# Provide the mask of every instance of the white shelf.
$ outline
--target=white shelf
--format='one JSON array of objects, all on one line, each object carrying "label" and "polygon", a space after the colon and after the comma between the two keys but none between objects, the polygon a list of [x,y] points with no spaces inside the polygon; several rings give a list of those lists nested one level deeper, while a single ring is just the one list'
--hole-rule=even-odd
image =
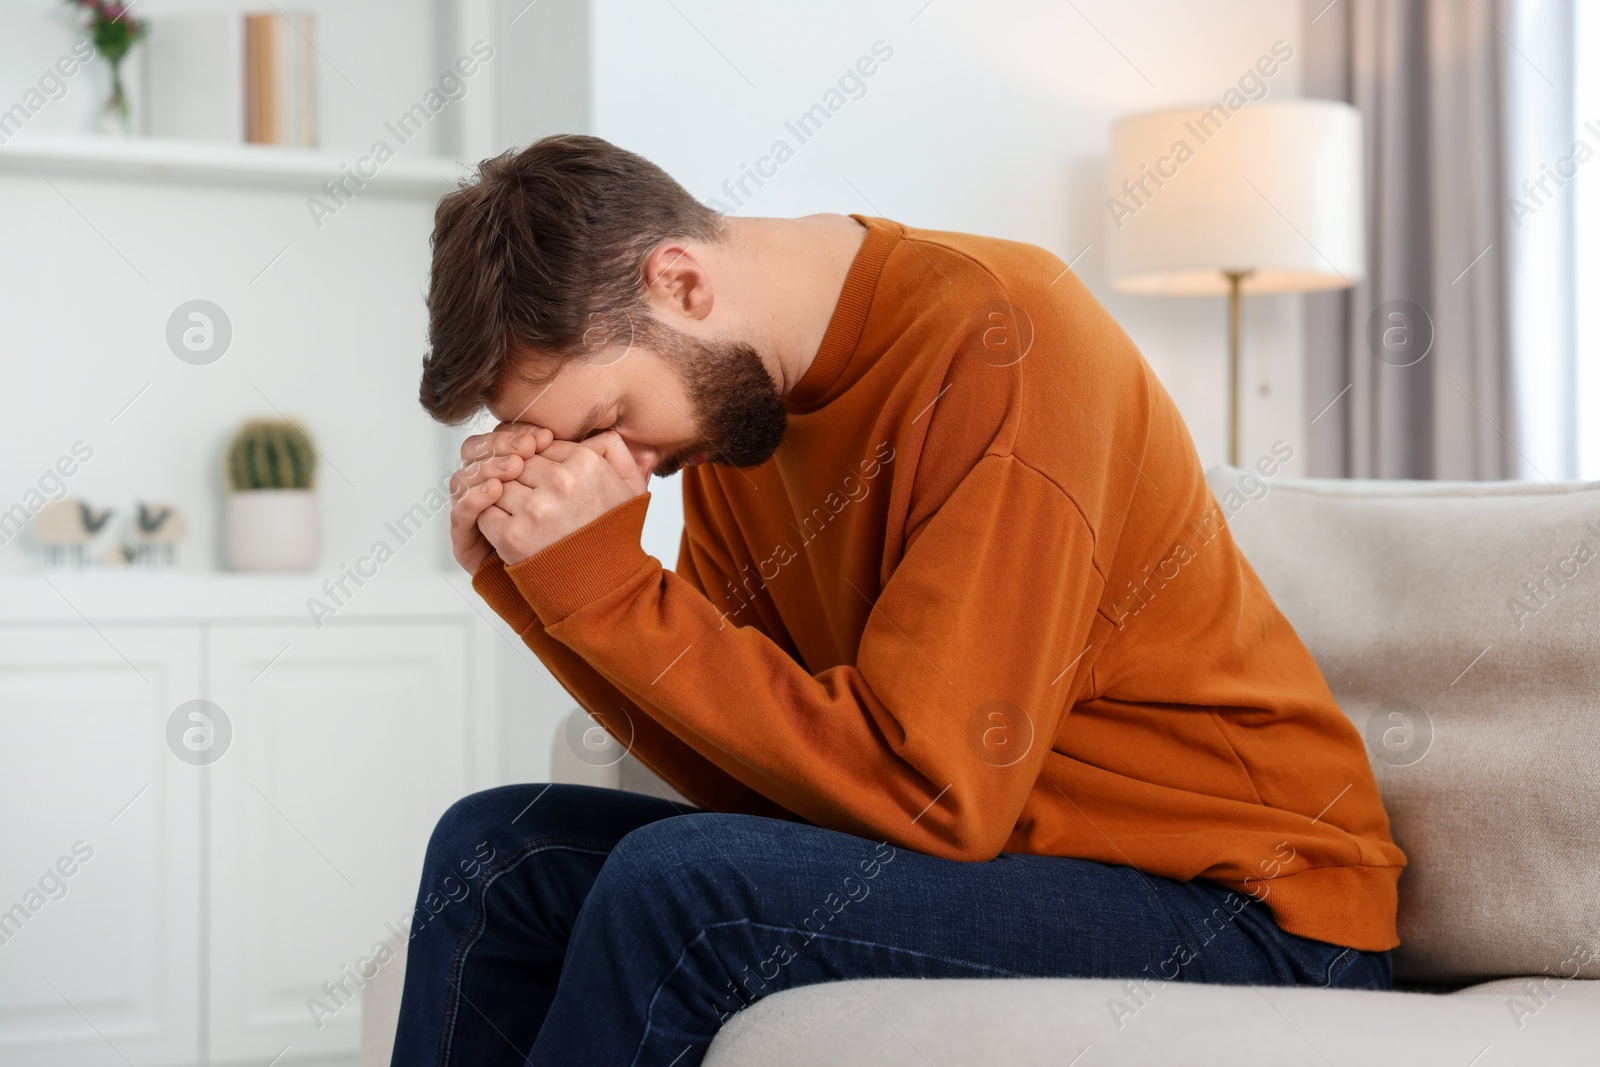
[{"label": "white shelf", "polygon": [[[308,195],[319,195],[324,181],[341,178],[341,166],[352,168],[365,153],[289,148],[275,146],[135,137],[73,137],[21,135],[0,147],[0,173],[22,173],[303,191]],[[407,156],[403,147],[387,162],[379,166],[362,191],[383,195],[437,198],[452,190],[466,170],[453,160],[421,155]]]},{"label": "white shelf", "polygon": [[[312,618],[306,599],[316,597],[333,606],[320,586],[323,580],[340,576],[326,567],[312,573],[276,574],[200,573],[131,567],[112,570],[98,567],[83,571],[55,569],[42,574],[0,577],[0,641],[8,628],[66,624],[173,623],[224,619],[279,620],[310,625]],[[327,625],[380,621],[412,620],[418,617],[452,617],[494,614],[478,597],[464,571],[443,569],[419,574],[388,575],[380,573],[359,588],[347,583],[344,603]]]}]

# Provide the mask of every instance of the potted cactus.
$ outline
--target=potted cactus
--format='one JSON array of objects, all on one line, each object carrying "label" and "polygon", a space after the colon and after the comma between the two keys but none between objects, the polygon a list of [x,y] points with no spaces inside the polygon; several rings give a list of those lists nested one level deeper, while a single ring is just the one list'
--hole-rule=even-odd
[{"label": "potted cactus", "polygon": [[230,491],[227,496],[225,538],[228,565],[235,571],[307,571],[316,565],[320,549],[319,524],[313,487],[317,455],[308,434],[297,424],[290,420],[255,419],[245,422],[235,434],[226,451],[225,466]]}]

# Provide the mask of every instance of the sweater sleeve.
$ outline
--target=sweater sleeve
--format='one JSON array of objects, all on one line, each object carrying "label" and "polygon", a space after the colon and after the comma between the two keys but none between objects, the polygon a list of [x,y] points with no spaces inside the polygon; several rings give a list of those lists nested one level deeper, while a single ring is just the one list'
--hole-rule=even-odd
[{"label": "sweater sleeve", "polygon": [[637,497],[505,571],[545,629],[656,722],[727,775],[815,824],[953,859],[986,860],[999,853],[1012,832],[1058,729],[1104,585],[1094,566],[1092,533],[1072,500],[1044,475],[1011,456],[984,456],[934,516],[921,526],[886,585],[848,583],[839,593],[845,605],[857,600],[864,625],[856,662],[811,674],[757,627],[727,625],[707,597],[643,552],[638,542],[649,498]]},{"label": "sweater sleeve", "polygon": [[698,807],[708,811],[733,812],[788,819],[793,815],[725,772],[673,735],[568,647],[550,636],[508,575],[498,555],[491,555],[473,576],[473,586],[483,598],[512,627],[571,695],[613,733],[629,752]]}]

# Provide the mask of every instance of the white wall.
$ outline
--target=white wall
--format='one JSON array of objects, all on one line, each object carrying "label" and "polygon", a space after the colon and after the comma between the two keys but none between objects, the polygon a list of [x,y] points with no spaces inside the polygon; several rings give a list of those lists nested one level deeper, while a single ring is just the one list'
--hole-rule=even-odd
[{"label": "white wall", "polygon": [[[256,189],[0,172],[0,198],[5,220],[0,272],[0,384],[6,399],[0,426],[0,510],[10,507],[79,439],[94,449],[94,457],[70,480],[72,494],[126,515],[135,499],[178,504],[187,514],[191,532],[179,559],[183,570],[219,570],[220,454],[229,432],[245,417],[283,412],[305,420],[326,460],[318,477],[325,538],[322,564],[306,580],[308,593],[383,537],[398,552],[383,573],[432,572],[446,563],[444,520],[403,546],[383,528],[447,473],[439,430],[421,413],[415,394],[426,329],[425,295],[432,199],[365,192],[319,228],[305,205],[321,177],[298,189]],[[317,11],[322,142],[334,163],[355,158],[438,79],[442,53],[432,0],[293,4]],[[0,110],[15,102],[80,37],[79,18],[58,0],[11,0],[0,20]],[[233,321],[233,345],[218,364],[196,368],[176,359],[164,341],[168,315],[194,297],[216,301]],[[0,156],[30,139],[91,131],[108,80],[98,59],[69,81],[66,95],[43,106]],[[245,0],[146,0],[134,9],[155,28],[174,13],[262,8]],[[423,158],[449,136],[458,101],[400,150],[401,158]],[[23,538],[0,547],[0,575],[38,569]]]},{"label": "white wall", "polygon": [[[594,133],[655,160],[703,200],[734,204],[721,188],[782,138],[798,149],[737,213],[778,216],[825,212],[876,213],[919,227],[982,233],[1039,244],[1076,264],[1076,270],[1129,332],[1177,401],[1206,464],[1226,457],[1225,302],[1125,297],[1111,293],[1104,274],[1105,172],[1110,123],[1122,113],[1216,99],[1280,38],[1298,49],[1300,6],[1295,0],[1078,0],[1075,7],[1050,0],[995,2],[826,0],[804,5],[640,4],[625,0],[594,0],[592,48]],[[1299,448],[1303,440],[1299,297],[1269,297],[1246,303],[1242,458],[1247,462],[1281,437]],[[783,125],[811,106],[879,39],[895,50],[868,80],[865,95],[847,102],[815,137],[800,145]],[[657,490],[649,533],[663,547],[678,519]],[[1298,96],[1301,75],[1293,60],[1270,82],[1270,99]]]}]

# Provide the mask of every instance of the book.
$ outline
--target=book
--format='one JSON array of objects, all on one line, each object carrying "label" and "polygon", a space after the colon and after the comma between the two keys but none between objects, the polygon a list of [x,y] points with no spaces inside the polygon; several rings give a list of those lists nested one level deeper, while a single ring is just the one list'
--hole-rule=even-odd
[{"label": "book", "polygon": [[246,142],[314,148],[318,142],[316,115],[316,53],[314,47],[315,17],[312,12],[267,12],[244,14],[244,138]]}]

